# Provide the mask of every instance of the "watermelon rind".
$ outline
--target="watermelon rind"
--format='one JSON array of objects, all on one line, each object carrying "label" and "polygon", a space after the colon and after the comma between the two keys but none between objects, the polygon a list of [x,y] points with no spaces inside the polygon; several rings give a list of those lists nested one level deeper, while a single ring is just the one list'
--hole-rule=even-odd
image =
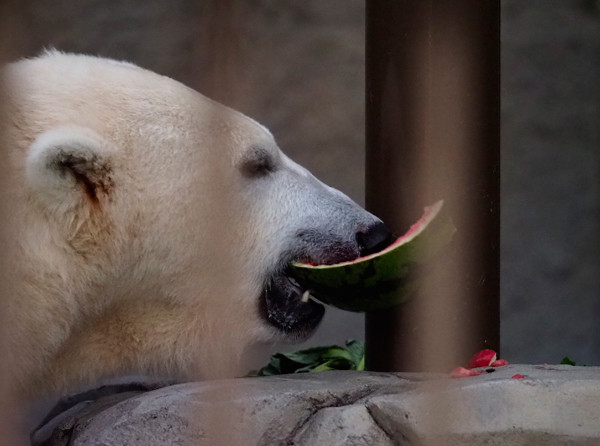
[{"label": "watermelon rind", "polygon": [[325,303],[347,311],[361,312],[385,309],[406,302],[416,293],[423,278],[423,267],[450,243],[456,230],[450,218],[445,211],[443,199],[434,204],[425,208],[423,216],[412,226],[408,232],[382,251],[352,261],[329,265],[313,265],[302,263],[293,263],[293,276],[303,288],[308,289],[315,298]]}]

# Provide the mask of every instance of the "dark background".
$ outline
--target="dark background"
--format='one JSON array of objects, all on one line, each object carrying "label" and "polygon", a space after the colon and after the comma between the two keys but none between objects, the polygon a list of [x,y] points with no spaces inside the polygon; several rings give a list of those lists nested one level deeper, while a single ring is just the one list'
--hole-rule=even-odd
[{"label": "dark background", "polygon": [[[581,364],[600,365],[600,31],[600,2],[596,0],[503,0],[502,5],[502,111],[501,324],[502,356],[512,362],[559,362],[566,354]],[[364,204],[364,1],[352,0],[252,0],[236,2],[231,0],[55,0],[48,2],[21,0],[12,8],[11,21],[15,30],[5,42],[13,59],[36,55],[44,47],[124,59],[181,81],[209,96],[243,112],[269,127],[285,152],[323,180]],[[320,331],[310,340],[309,345],[340,343],[349,338],[363,339],[363,317],[330,309]]]}]

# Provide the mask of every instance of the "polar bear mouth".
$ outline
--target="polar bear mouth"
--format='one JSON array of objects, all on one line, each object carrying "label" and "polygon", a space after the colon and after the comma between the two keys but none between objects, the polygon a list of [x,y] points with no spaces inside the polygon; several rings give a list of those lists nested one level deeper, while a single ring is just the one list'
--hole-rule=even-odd
[{"label": "polar bear mouth", "polygon": [[318,326],[325,312],[325,307],[309,297],[308,292],[299,285],[288,272],[284,271],[271,277],[264,289],[260,303],[262,316],[268,323],[282,332],[288,337],[298,341],[308,338]]},{"label": "polar bear mouth", "polygon": [[269,324],[285,334],[288,339],[299,341],[308,338],[318,326],[323,317],[325,310],[324,306],[314,300],[302,286],[293,278],[291,264],[295,261],[317,264],[333,264],[354,259],[380,250],[391,242],[391,234],[380,220],[358,231],[352,231],[353,237],[341,237],[331,233],[310,229],[303,229],[296,234],[295,243],[299,248],[285,252],[274,266],[274,272],[268,275],[260,300],[260,308],[263,319]]}]

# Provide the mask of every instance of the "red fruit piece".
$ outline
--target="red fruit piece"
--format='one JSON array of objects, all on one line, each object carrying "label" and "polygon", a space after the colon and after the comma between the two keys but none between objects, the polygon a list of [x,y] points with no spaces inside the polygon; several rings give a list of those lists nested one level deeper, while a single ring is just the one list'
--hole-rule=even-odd
[{"label": "red fruit piece", "polygon": [[491,367],[496,367],[507,366],[509,363],[505,360],[503,359],[499,359],[495,361],[491,364]]},{"label": "red fruit piece", "polygon": [[524,379],[525,377],[525,376],[520,374],[516,374],[512,376],[512,379]]},{"label": "red fruit piece", "polygon": [[476,376],[482,373],[484,371],[476,371],[472,370],[462,367],[456,367],[451,373],[451,377],[454,378],[459,378],[472,376]]},{"label": "red fruit piece", "polygon": [[467,366],[467,368],[471,368],[486,367],[490,366],[492,363],[496,361],[497,357],[496,351],[491,350],[487,349],[481,351],[474,355]]}]

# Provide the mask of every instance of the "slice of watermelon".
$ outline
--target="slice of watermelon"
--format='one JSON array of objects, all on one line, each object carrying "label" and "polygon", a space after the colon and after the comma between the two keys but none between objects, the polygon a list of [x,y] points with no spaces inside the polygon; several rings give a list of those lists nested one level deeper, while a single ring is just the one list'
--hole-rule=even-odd
[{"label": "slice of watermelon", "polygon": [[380,252],[361,257],[354,260],[331,265],[313,265],[302,263],[294,263],[292,272],[296,280],[315,297],[322,302],[345,310],[359,312],[388,308],[406,301],[412,296],[419,286],[419,265],[423,265],[451,241],[456,230],[450,218],[443,211],[443,200],[426,207],[423,216],[406,233]]}]

